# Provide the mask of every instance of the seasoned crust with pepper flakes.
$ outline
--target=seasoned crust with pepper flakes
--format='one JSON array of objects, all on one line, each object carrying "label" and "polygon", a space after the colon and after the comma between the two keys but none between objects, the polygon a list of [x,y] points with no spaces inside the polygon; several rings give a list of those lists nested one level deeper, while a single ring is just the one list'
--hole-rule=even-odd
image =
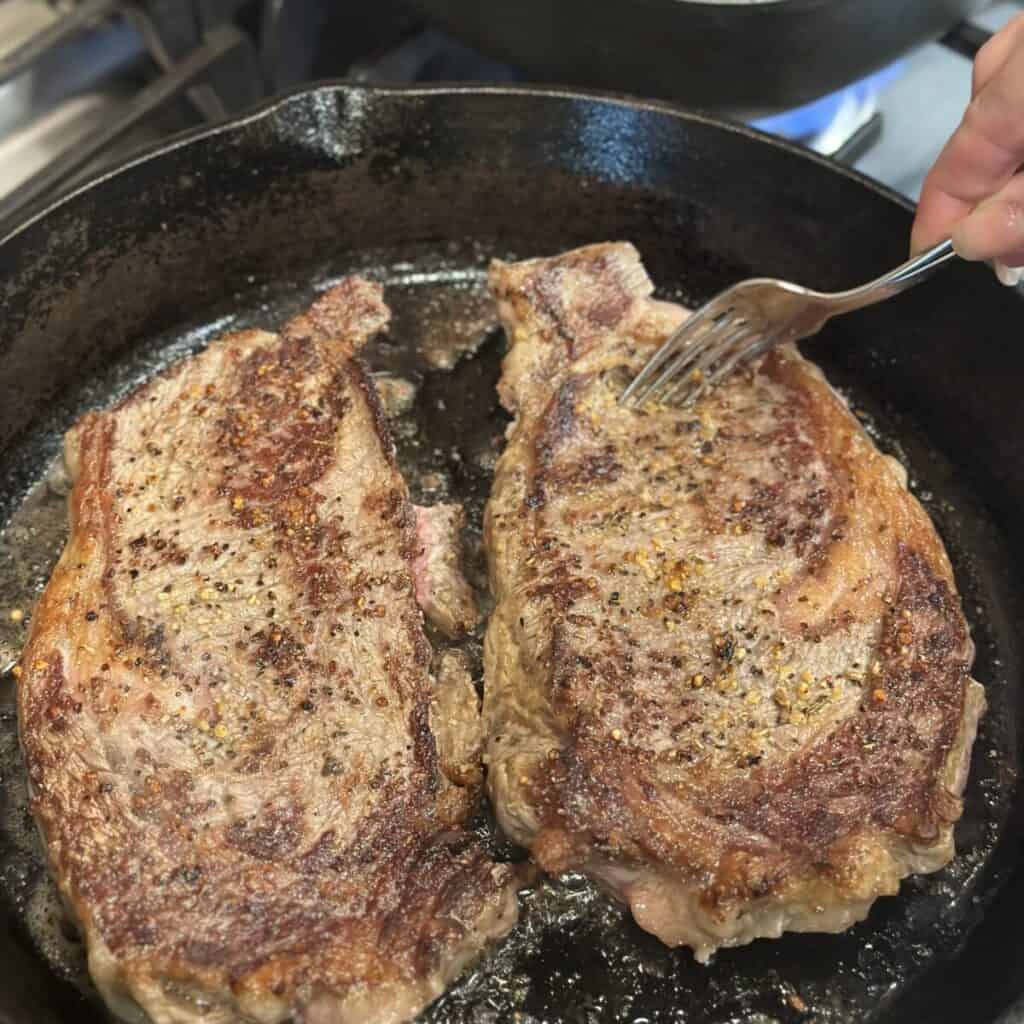
[{"label": "seasoned crust with pepper flakes", "polygon": [[651,300],[651,284],[632,246],[603,243],[549,259],[492,265],[490,281],[510,343],[499,388],[504,403],[515,415],[486,514],[486,539],[497,606],[487,633],[485,706],[491,793],[503,826],[550,872],[584,870],[622,897],[644,929],[705,959],[716,949],[790,931],[838,931],[863,918],[877,896],[894,893],[907,873],[937,870],[953,856],[952,833],[983,696],[969,675],[974,652],[943,546],[896,463],[880,454],[818,370],[790,347],[778,350],[690,410],[651,405],[635,412],[616,402],[626,381],[686,315],[680,307]]},{"label": "seasoned crust with pepper flakes", "polygon": [[396,468],[375,394],[354,353],[388,319],[378,286],[349,278],[276,335],[255,330],[231,335],[151,381],[110,411],[87,414],[68,436],[65,450],[74,479],[70,539],[39,606],[22,662],[20,720],[35,813],[62,893],[84,929],[93,979],[114,1011],[134,1019],[142,1008],[154,1022],[398,1022],[413,1016],[515,918],[514,878],[461,829],[481,776],[476,697],[469,679],[447,669],[436,691],[412,571],[421,550],[406,487]]}]

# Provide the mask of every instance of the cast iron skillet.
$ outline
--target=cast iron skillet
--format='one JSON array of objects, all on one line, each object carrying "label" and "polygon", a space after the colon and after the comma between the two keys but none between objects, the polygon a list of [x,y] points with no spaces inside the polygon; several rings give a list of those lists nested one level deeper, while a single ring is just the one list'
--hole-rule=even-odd
[{"label": "cast iron skillet", "polygon": [[[62,484],[48,473],[63,431],[84,408],[107,403],[154,369],[235,324],[276,325],[337,274],[356,268],[382,279],[398,314],[391,339],[371,353],[376,366],[396,368],[419,383],[417,406],[397,427],[400,454],[419,497],[429,486],[465,499],[477,518],[504,420],[492,397],[502,342],[479,291],[480,275],[489,256],[549,254],[588,241],[619,238],[636,242],[665,294],[693,301],[751,271],[776,274],[829,290],[865,280],[903,258],[911,215],[905,202],[847,171],[747,131],[650,104],[539,90],[480,88],[373,90],[334,85],[285,97],[228,126],[177,139],[76,193],[0,244],[0,522],[9,524],[0,547],[0,655],[9,664],[21,634],[5,613],[13,602],[26,607],[45,578],[63,531]],[[808,347],[887,448],[901,456],[949,546],[978,646],[976,674],[987,686],[990,707],[977,742],[955,864],[937,876],[907,881],[899,897],[880,901],[867,922],[840,936],[794,936],[722,953],[707,969],[647,937],[578,878],[543,884],[523,897],[523,920],[517,931],[424,1016],[436,1022],[578,1022],[916,1022],[978,1024],[1024,1020],[1024,866],[1020,854],[1020,764],[1024,445],[1021,417],[1020,299],[977,269],[960,264],[907,297],[841,320]],[[26,811],[11,682],[0,691],[0,1023],[91,1024],[104,1016],[82,979],[81,951],[59,918]],[[418,351],[445,336],[480,347],[448,372],[427,369]]]},{"label": "cast iron skillet", "polygon": [[983,7],[987,0],[485,0],[413,0],[414,4],[466,42],[527,72],[531,79],[580,87],[612,89],[682,102],[693,108],[747,118],[796,107],[841,87],[899,58],[913,47],[945,33],[957,22]]}]

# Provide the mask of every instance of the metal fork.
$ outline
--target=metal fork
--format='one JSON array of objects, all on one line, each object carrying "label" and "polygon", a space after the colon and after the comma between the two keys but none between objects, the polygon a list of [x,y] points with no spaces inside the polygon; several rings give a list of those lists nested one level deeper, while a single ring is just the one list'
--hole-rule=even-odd
[{"label": "metal fork", "polygon": [[688,405],[709,391],[736,368],[781,343],[798,341],[816,333],[831,317],[880,302],[919,284],[956,255],[949,239],[865,285],[837,293],[821,293],[778,279],[748,279],[718,294],[684,321],[657,351],[622,394],[620,402],[637,407],[652,399],[666,401],[676,396],[678,404]]}]

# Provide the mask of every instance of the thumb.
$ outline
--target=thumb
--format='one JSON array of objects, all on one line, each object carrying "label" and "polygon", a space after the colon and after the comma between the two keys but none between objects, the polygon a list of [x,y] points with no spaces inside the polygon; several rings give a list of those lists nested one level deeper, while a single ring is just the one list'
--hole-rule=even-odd
[{"label": "thumb", "polygon": [[961,257],[970,260],[997,260],[1010,267],[1024,265],[1024,176],[1018,175],[996,195],[982,202],[953,228],[952,237],[954,248]]}]

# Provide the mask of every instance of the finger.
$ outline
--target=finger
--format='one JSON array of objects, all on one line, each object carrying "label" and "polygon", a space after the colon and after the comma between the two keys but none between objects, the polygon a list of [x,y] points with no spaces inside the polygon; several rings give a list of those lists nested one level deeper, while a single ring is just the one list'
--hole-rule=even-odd
[{"label": "finger", "polygon": [[1024,42],[1024,11],[1014,17],[999,31],[992,36],[978,51],[975,57],[972,72],[972,98],[979,93],[1002,67],[1012,52]]},{"label": "finger", "polygon": [[1003,187],[1010,179],[1024,160],[1024,117],[1020,114],[1024,105],[1024,46],[1019,46],[1008,56],[999,69],[971,102],[959,127],[946,145],[925,181],[912,234],[912,248],[916,251],[929,247],[949,235],[954,224],[969,213],[974,206]]},{"label": "finger", "polygon": [[1024,174],[1017,174],[998,193],[979,204],[972,213],[957,224],[952,231],[954,248],[963,258],[971,260],[997,260],[1010,267],[1024,265]]},{"label": "finger", "polygon": [[964,124],[949,141],[923,185],[911,238],[914,253],[930,247],[949,235],[954,225],[969,214],[977,204],[995,193],[1009,181],[1024,158],[1024,146],[1018,151],[1009,150],[1001,143],[991,140],[972,127]]}]

